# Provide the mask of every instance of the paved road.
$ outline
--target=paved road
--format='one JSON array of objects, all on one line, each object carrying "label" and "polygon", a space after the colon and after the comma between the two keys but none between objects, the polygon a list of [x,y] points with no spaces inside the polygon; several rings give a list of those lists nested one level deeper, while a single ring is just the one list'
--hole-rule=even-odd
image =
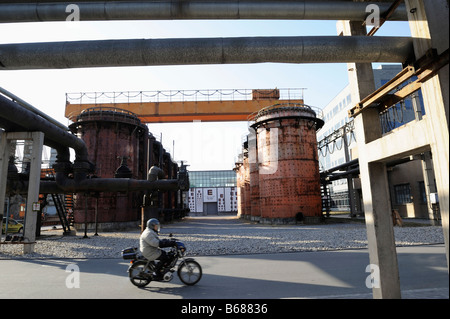
[{"label": "paved road", "polygon": [[[173,281],[168,283],[154,282],[144,289],[136,288],[129,282],[126,271],[128,264],[122,259],[80,259],[0,260],[0,298],[97,298],[204,299],[262,299],[299,298],[345,298],[368,299],[372,298],[371,290],[367,288],[365,283],[368,275],[365,270],[369,262],[367,249],[354,250],[247,255],[195,257],[202,266],[204,274],[202,280],[195,286],[190,287],[184,286],[176,276]],[[426,245],[428,246],[402,247],[397,249],[399,262],[402,293],[403,298],[449,298],[449,287],[444,245]],[[69,270],[78,267],[79,275]],[[75,287],[79,281],[79,288]]]}]

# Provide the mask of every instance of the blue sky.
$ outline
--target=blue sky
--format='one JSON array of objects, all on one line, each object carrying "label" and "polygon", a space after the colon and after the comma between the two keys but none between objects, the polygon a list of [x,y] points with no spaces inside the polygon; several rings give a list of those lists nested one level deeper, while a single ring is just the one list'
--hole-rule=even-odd
[{"label": "blue sky", "polygon": [[[0,72],[0,86],[10,91],[67,126],[69,121],[64,117],[65,93],[76,92],[183,90],[226,89],[281,88],[307,88],[304,92],[305,103],[322,109],[330,100],[348,84],[346,64],[286,64],[262,63],[255,64],[167,66],[128,67],[55,70],[34,70],[4,71]],[[336,21],[275,21],[222,20],[218,21],[204,20],[174,21],[113,21],[91,22],[51,22],[0,24],[0,43],[13,43],[107,39],[222,37],[265,36],[293,36],[336,35]],[[186,160],[192,170],[233,169],[236,157],[241,149],[241,141],[247,130],[247,122],[218,122],[216,123],[195,123],[153,124],[149,126],[150,131],[158,138],[162,132],[164,147],[171,152],[175,140],[175,160]],[[410,36],[408,22],[387,22],[375,35],[394,36]]]}]

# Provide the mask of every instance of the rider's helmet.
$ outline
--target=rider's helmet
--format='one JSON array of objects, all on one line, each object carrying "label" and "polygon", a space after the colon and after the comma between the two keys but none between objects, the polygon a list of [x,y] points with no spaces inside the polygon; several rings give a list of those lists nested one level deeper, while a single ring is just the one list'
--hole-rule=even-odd
[{"label": "rider's helmet", "polygon": [[147,228],[154,230],[155,230],[155,225],[157,226],[157,230],[156,230],[159,234],[160,228],[160,221],[159,223],[158,219],[152,218],[147,221]]}]

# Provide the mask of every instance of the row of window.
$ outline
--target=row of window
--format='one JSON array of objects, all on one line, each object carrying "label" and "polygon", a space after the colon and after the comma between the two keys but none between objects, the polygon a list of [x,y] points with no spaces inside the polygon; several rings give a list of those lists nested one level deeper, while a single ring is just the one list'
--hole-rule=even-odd
[{"label": "row of window", "polygon": [[349,93],[345,98],[334,106],[330,111],[325,114],[324,115],[324,121],[326,121],[326,122],[336,115],[339,111],[346,107],[347,105],[351,103],[351,96]]},{"label": "row of window", "polygon": [[236,187],[236,173],[232,170],[224,170],[222,171],[189,171],[190,188],[207,187]]}]

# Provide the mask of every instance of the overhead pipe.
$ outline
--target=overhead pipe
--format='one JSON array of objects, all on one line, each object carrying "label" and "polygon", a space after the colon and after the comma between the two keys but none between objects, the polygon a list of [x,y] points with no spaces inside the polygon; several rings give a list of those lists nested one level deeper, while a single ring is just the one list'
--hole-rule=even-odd
[{"label": "overhead pipe", "polygon": [[67,148],[71,148],[75,150],[76,161],[81,162],[88,162],[88,155],[87,148],[83,140],[80,139],[74,135],[50,122],[46,119],[35,113],[25,108],[0,94],[0,125],[8,131],[40,131],[44,133],[44,144],[54,148],[63,154],[58,153],[58,161],[69,161],[69,153]]},{"label": "overhead pipe", "polygon": [[[52,194],[67,193],[111,192],[146,191],[161,191],[180,190],[185,191],[189,189],[189,180],[186,166],[182,165],[180,168],[177,179],[163,179],[164,175],[163,170],[155,166],[150,169],[147,180],[140,180],[129,178],[91,178],[77,179],[75,176],[73,179],[68,177],[62,166],[57,164],[54,165],[56,176],[56,181],[40,181],[40,193]],[[9,179],[7,185],[7,191],[16,194],[26,194],[28,190],[28,181],[19,178],[14,180]]]},{"label": "overhead pipe", "polygon": [[[168,179],[153,181],[143,180],[139,180],[128,178],[94,178],[77,181],[73,179],[70,179],[60,173],[57,177],[58,181],[40,181],[40,193],[49,194],[72,193],[106,192],[150,191],[156,190],[160,191],[179,190],[177,189],[185,190],[189,189],[189,185],[182,184],[179,179]],[[8,180],[7,187],[7,191],[16,194],[26,194],[28,190],[28,181],[16,180]]]},{"label": "overhead pipe", "polygon": [[337,63],[398,62],[403,63],[409,58],[413,51],[412,39],[408,37],[392,37],[342,36],[307,36],[305,37],[248,37],[226,38],[158,39],[102,40],[63,42],[8,44],[0,45],[0,70],[39,69],[133,66],[166,65],[210,64],[257,63],[267,62],[290,63]]},{"label": "overhead pipe", "polygon": [[320,174],[324,176],[328,175],[333,172],[336,171],[343,169],[348,170],[350,167],[355,166],[359,166],[359,161],[358,159],[354,159],[347,162],[334,167],[327,170],[321,171]]},{"label": "overhead pipe", "polygon": [[352,169],[344,172],[336,173],[331,174],[325,178],[325,181],[329,182],[353,176],[355,176],[359,175],[360,171],[359,167]]},{"label": "overhead pipe", "polygon": [[[187,172],[184,168],[180,169],[179,179],[161,180],[155,179],[164,177],[159,168],[154,167],[150,170],[148,180],[138,180],[127,178],[88,178],[87,174],[93,170],[93,164],[89,162],[87,149],[84,141],[72,134],[67,132],[50,122],[29,110],[12,101],[0,94],[0,126],[9,132],[22,131],[40,131],[44,133],[44,144],[52,147],[56,149],[58,153],[57,160],[53,167],[56,173],[55,182],[41,182],[40,187],[40,192],[45,193],[65,193],[88,192],[121,192],[145,190],[175,190],[180,189],[185,190],[189,188],[189,184],[185,182],[187,180]],[[28,189],[28,181],[15,180],[17,181],[8,180],[7,190],[11,192],[18,193],[26,193]],[[75,161],[73,165],[70,161],[69,152],[69,147],[75,150]],[[73,173],[73,178],[68,177],[68,173]]]},{"label": "overhead pipe", "polygon": [[[370,3],[364,2],[340,1],[191,1],[179,0],[177,1],[112,1],[64,2],[36,1],[32,3],[16,3],[0,4],[0,22],[27,22],[75,20],[86,21],[117,20],[163,20],[186,19],[275,19],[280,20],[284,19],[299,20],[345,20],[364,21],[371,10],[367,8],[369,4],[377,4],[381,15],[389,9],[391,3],[375,2]],[[389,19],[407,21],[405,5],[401,4]]]},{"label": "overhead pipe", "polygon": [[19,97],[18,97],[4,88],[0,87],[0,93],[8,97],[22,106],[32,112],[42,117],[51,123],[66,131],[69,131],[69,128],[62,124],[57,121],[33,106]]},{"label": "overhead pipe", "polygon": [[52,190],[67,193],[96,192],[117,192],[140,191],[146,191],[157,190],[161,191],[176,190],[181,188],[177,179],[170,179],[153,181],[132,179],[130,178],[98,178],[86,179],[79,181],[72,179],[65,178],[64,180],[58,180],[55,182],[44,182],[41,184],[44,190]]}]

